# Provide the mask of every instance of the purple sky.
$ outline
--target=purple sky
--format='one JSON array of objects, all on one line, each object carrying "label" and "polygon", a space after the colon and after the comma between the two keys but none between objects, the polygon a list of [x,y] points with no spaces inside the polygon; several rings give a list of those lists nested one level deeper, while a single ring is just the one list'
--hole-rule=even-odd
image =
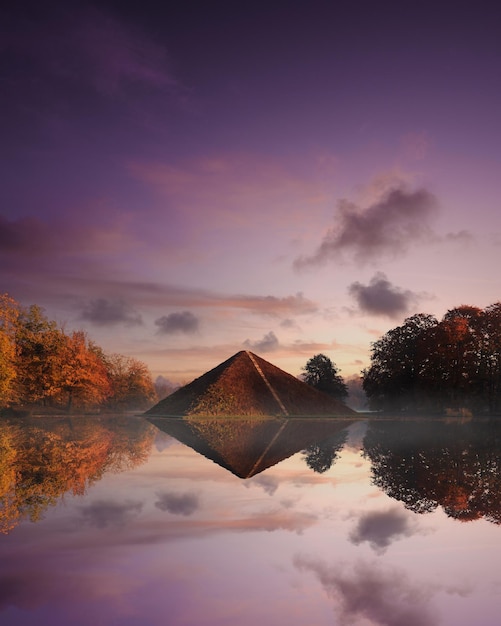
[{"label": "purple sky", "polygon": [[325,352],[348,377],[369,364],[370,342],[417,311],[441,315],[462,303],[484,307],[500,299],[501,95],[501,9],[482,3],[338,3],[314,0],[307,2],[170,2],[160,9],[153,2],[23,3],[5,11],[1,21],[1,129],[0,288],[24,304],[37,303],[68,329],[82,328],[106,350],[144,359],[154,374],[185,383],[246,346],[295,375],[314,353]]}]

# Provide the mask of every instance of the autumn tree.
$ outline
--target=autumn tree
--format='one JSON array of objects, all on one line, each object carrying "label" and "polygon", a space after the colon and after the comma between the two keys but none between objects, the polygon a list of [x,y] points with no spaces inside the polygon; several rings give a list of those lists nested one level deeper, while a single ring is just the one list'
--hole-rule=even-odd
[{"label": "autumn tree", "polygon": [[5,293],[0,296],[0,408],[5,406],[15,399],[16,393],[15,387],[16,371],[16,345],[15,338],[16,326],[19,315],[19,305]]},{"label": "autumn tree", "polygon": [[305,382],[318,390],[338,399],[343,400],[348,394],[347,387],[337,368],[330,358],[323,354],[317,354],[308,360],[304,368],[302,378]]},{"label": "autumn tree", "polygon": [[150,375],[145,364],[138,360],[120,355],[108,355],[81,331],[67,333],[55,321],[49,320],[41,307],[35,305],[25,308],[5,294],[0,296],[0,409],[16,403],[24,405],[38,405],[64,408],[70,411],[75,407],[86,409],[100,406],[116,410],[145,408],[157,398]]},{"label": "autumn tree", "polygon": [[494,412],[501,410],[501,303],[495,303],[484,310],[470,305],[463,305],[449,310],[439,323],[433,316],[419,314],[407,319],[402,326],[392,329],[372,345],[371,366],[363,372],[363,385],[372,408],[388,410],[423,410],[439,412],[449,411]]},{"label": "autumn tree", "polygon": [[61,376],[61,362],[66,346],[66,342],[64,334],[57,326],[56,322],[48,320],[41,308],[36,305],[32,305],[26,310],[22,310],[17,321],[16,340],[16,356],[18,391],[19,395],[25,402],[46,404],[47,400],[55,396],[60,392]]},{"label": "autumn tree", "polygon": [[60,393],[66,400],[66,408],[71,411],[74,405],[81,407],[96,406],[104,403],[111,394],[111,382],[106,369],[102,361],[89,347],[86,335],[81,331],[77,331],[68,336],[65,335],[65,344],[60,356],[60,370],[59,381]]},{"label": "autumn tree", "polygon": [[110,394],[107,405],[116,410],[139,410],[147,408],[157,397],[151,377],[147,367],[144,363],[134,358],[117,354],[107,355],[103,354],[102,359],[110,381]]}]

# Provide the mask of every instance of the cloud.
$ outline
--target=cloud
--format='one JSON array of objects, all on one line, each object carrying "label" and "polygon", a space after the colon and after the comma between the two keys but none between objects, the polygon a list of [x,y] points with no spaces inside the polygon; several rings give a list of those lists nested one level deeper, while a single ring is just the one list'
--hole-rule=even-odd
[{"label": "cloud", "polygon": [[[43,76],[47,86],[60,94],[61,90],[56,87],[63,84],[72,84],[80,88],[89,88],[107,96],[120,94],[134,85],[165,90],[174,86],[176,82],[169,67],[169,59],[165,47],[142,32],[138,26],[117,18],[111,12],[91,7],[77,8],[71,11],[60,11],[56,14],[49,9],[39,21],[36,28],[22,16],[14,22],[6,39],[6,47],[17,55],[19,62],[26,61],[30,63],[31,71]],[[28,71],[25,64],[24,71]]]},{"label": "cloud", "polygon": [[172,86],[176,82],[169,70],[167,52],[163,46],[154,42],[143,34],[137,27],[118,20],[113,16],[100,10],[93,9],[76,24],[73,48],[75,59],[82,60],[87,70],[88,78],[99,91],[109,94],[119,91],[126,83],[138,83],[162,89]]},{"label": "cloud", "polygon": [[274,494],[278,487],[280,483],[279,479],[275,477],[269,475],[265,475],[261,474],[261,475],[253,477],[244,486],[249,486],[254,484],[259,486],[270,496]]},{"label": "cloud", "polygon": [[91,301],[83,307],[80,318],[91,323],[100,326],[109,326],[117,324],[124,324],[128,326],[140,325],[143,323],[141,316],[122,300],[108,300],[104,298],[99,298]]},{"label": "cloud", "polygon": [[318,311],[318,304],[304,297],[301,292],[289,296],[279,297],[270,295],[234,294],[226,294],[209,290],[183,287],[178,285],[147,282],[122,281],[110,279],[101,279],[97,278],[89,280],[88,286],[84,281],[79,281],[79,288],[99,289],[108,297],[130,301],[140,302],[143,307],[159,307],[164,306],[221,309],[236,309],[271,317],[278,317],[294,315],[310,314]]},{"label": "cloud", "polygon": [[166,316],[163,316],[155,320],[155,325],[158,326],[158,334],[173,334],[177,333],[192,334],[198,331],[199,327],[199,320],[194,314],[186,310],[181,312],[174,312]]},{"label": "cloud", "polygon": [[430,601],[437,588],[426,584],[418,585],[410,582],[404,572],[397,570],[386,570],[376,565],[363,562],[356,563],[351,571],[345,566],[336,566],[330,567],[322,561],[304,556],[297,556],[293,562],[299,570],[313,573],[319,581],[327,594],[334,601],[340,624],[347,625],[363,620],[375,626],[433,626],[439,623],[439,619],[432,609]]},{"label": "cloud", "polygon": [[418,532],[418,528],[410,515],[406,513],[399,508],[394,507],[384,511],[379,511],[369,512],[361,516],[356,527],[350,534],[349,539],[353,544],[358,545],[364,542],[368,542],[372,549],[379,554],[383,554],[393,541],[407,537],[409,537]]},{"label": "cloud", "polygon": [[255,350],[261,352],[269,352],[275,350],[279,347],[279,341],[273,331],[271,331],[264,335],[264,336],[261,340],[252,342],[248,339],[243,342],[243,345],[250,349]]},{"label": "cloud", "polygon": [[446,234],[444,239],[448,242],[456,243],[461,246],[465,246],[471,244],[474,240],[473,235],[468,231],[463,229],[463,230],[455,232],[451,232]]},{"label": "cloud", "polygon": [[412,192],[402,185],[385,191],[380,199],[363,208],[345,199],[339,201],[335,226],[328,231],[313,256],[297,258],[294,263],[295,269],[302,269],[323,264],[331,260],[342,260],[345,256],[352,257],[356,262],[364,263],[388,256],[392,257],[404,253],[410,245],[433,239],[434,235],[428,223],[437,211],[438,203],[434,195],[424,188]]},{"label": "cloud", "polygon": [[124,526],[136,515],[142,510],[143,503],[135,501],[127,501],[120,503],[107,500],[108,501],[97,501],[80,508],[84,520],[92,526],[99,528],[104,528],[110,526]]},{"label": "cloud", "polygon": [[288,318],[281,320],[280,325],[281,327],[286,329],[297,330],[299,327],[295,321],[289,318]]},{"label": "cloud", "polygon": [[93,291],[93,285],[98,285],[103,279],[103,267],[105,263],[108,272],[112,272],[116,266],[119,253],[133,247],[133,242],[125,232],[121,223],[113,221],[105,227],[81,221],[71,221],[67,219],[43,218],[27,216],[17,219],[13,219],[0,215],[0,263],[9,268],[9,272],[4,276],[5,288],[11,288],[9,284],[29,286],[29,291],[37,295],[50,295],[55,291],[64,293],[64,299],[77,290],[83,297],[86,286],[90,295]]},{"label": "cloud", "polygon": [[155,503],[155,507],[163,511],[166,511],[175,515],[191,516],[199,507],[199,500],[197,494],[189,493],[180,494],[169,492],[159,492],[157,495],[158,499]]},{"label": "cloud", "polygon": [[17,220],[10,220],[0,215],[0,253],[16,253],[33,255],[50,246],[50,234],[49,230],[41,221],[36,218],[28,217]]},{"label": "cloud", "polygon": [[377,272],[371,279],[369,285],[364,285],[357,281],[351,284],[348,288],[348,292],[357,302],[359,308],[362,312],[374,315],[381,315],[391,317],[397,317],[408,312],[410,308],[414,305],[420,296],[409,290],[403,290],[398,287],[392,285],[383,272]]},{"label": "cloud", "polygon": [[275,234],[277,228],[293,237],[304,232],[315,219],[316,212],[312,210],[306,226],[304,220],[305,206],[314,209],[331,201],[331,182],[325,184],[309,174],[301,175],[297,165],[292,159],[280,160],[265,158],[260,154],[227,152],[173,162],[138,160],[129,162],[129,170],[132,175],[167,200],[170,208],[178,213],[179,219],[189,219],[185,227],[205,225],[212,227],[216,221],[220,232],[246,229],[247,233],[257,233],[261,239],[267,234]]},{"label": "cloud", "polygon": [[401,146],[403,153],[403,155],[409,159],[416,160],[424,160],[432,147],[432,141],[426,132],[409,132],[401,137]]}]

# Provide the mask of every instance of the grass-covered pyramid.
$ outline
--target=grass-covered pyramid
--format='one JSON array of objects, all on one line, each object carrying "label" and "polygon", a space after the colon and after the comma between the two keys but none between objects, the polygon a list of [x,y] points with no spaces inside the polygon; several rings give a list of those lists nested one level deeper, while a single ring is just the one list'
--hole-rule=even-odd
[{"label": "grass-covered pyramid", "polygon": [[243,416],[247,417],[278,416],[284,417],[297,416],[303,417],[316,416],[348,416],[355,413],[343,403],[315,389],[249,351],[241,351],[213,369],[178,390],[146,412],[150,415],[168,417],[222,417]]}]

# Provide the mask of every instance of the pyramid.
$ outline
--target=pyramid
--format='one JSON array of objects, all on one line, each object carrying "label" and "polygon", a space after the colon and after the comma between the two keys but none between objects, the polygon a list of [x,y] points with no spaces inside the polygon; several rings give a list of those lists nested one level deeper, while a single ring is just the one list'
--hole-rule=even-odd
[{"label": "pyramid", "polygon": [[319,416],[327,417],[355,415],[353,411],[340,401],[320,392],[249,351],[240,351],[216,367],[170,395],[149,410],[146,414],[167,417],[228,417],[232,416],[251,417],[308,417]]}]

